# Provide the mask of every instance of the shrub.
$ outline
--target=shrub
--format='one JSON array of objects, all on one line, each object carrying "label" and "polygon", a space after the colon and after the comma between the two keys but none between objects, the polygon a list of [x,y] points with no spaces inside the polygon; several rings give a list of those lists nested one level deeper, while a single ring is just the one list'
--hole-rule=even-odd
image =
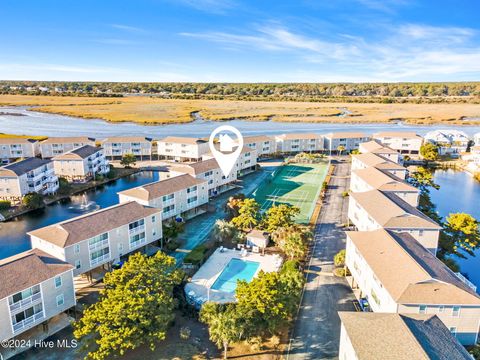
[{"label": "shrub", "polygon": [[165,246],[168,251],[175,251],[178,247],[179,249],[180,244],[179,242],[175,240],[170,240],[172,241],[167,242]]},{"label": "shrub", "polygon": [[29,193],[24,196],[24,197],[22,201],[23,205],[31,209],[35,209],[44,206],[43,196],[37,193]]},{"label": "shrub", "polygon": [[338,277],[345,277],[346,275],[346,269],[342,267],[338,267],[340,268],[335,268],[334,271],[334,275]]},{"label": "shrub", "polygon": [[342,194],[343,197],[348,197],[349,196],[349,192],[347,191],[343,191]]},{"label": "shrub", "polygon": [[6,200],[1,200],[0,203],[0,211],[4,210],[8,210],[11,206],[11,202]]},{"label": "shrub", "polygon": [[190,263],[196,265],[201,264],[204,259],[205,256],[209,249],[208,247],[203,244],[201,244],[195,248],[189,253],[188,253],[184,259],[184,263]]},{"label": "shrub", "polygon": [[345,265],[345,261],[346,251],[345,249],[341,249],[334,257],[334,262],[335,266],[339,266],[337,267],[343,266]]}]

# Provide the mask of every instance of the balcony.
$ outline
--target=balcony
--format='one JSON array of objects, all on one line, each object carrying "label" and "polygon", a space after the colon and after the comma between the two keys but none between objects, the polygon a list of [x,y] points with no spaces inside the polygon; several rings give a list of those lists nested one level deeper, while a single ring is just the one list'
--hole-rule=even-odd
[{"label": "balcony", "polygon": [[140,232],[144,232],[145,230],[145,225],[141,225],[134,228],[130,229],[129,230],[129,234],[131,235],[136,234]]},{"label": "balcony", "polygon": [[104,262],[105,262],[110,259],[110,253],[108,253],[94,259],[90,259],[90,265],[92,266],[100,264]]},{"label": "balcony", "polygon": [[103,248],[108,247],[109,242],[108,238],[103,240],[102,241],[93,243],[94,244],[89,244],[89,250],[90,252],[98,250]]},{"label": "balcony", "polygon": [[146,237],[142,237],[144,238],[141,238],[136,241],[131,241],[130,239],[130,249],[135,248],[141,245],[146,243],[147,241]]},{"label": "balcony", "polygon": [[39,320],[41,320],[44,318],[44,314],[43,310],[15,324],[13,324],[13,328],[14,334],[15,334],[27,327],[30,327]]},{"label": "balcony", "polygon": [[9,305],[10,309],[10,311],[14,311],[22,308],[32,304],[33,303],[39,300],[41,300],[41,292],[38,292],[27,298],[17,302]]}]

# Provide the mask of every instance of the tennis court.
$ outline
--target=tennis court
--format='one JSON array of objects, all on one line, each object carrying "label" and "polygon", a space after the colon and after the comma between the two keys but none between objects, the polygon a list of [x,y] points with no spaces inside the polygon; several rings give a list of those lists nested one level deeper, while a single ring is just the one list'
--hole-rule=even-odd
[{"label": "tennis court", "polygon": [[269,207],[283,203],[296,206],[300,209],[300,213],[295,221],[302,223],[308,223],[315,207],[315,203],[320,193],[322,184],[328,172],[329,163],[326,160],[324,163],[316,164],[292,164],[283,166],[273,173],[271,178],[264,182],[253,194],[256,200],[260,205],[262,211],[266,211]]}]

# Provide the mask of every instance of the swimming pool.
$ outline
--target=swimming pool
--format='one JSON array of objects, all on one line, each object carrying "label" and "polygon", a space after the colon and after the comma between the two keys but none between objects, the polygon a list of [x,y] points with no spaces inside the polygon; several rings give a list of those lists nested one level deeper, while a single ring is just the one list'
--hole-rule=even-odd
[{"label": "swimming pool", "polygon": [[228,263],[211,287],[211,289],[230,293],[234,292],[237,286],[237,280],[251,281],[255,274],[260,264],[259,262],[249,261],[243,260],[236,258],[232,258]]}]

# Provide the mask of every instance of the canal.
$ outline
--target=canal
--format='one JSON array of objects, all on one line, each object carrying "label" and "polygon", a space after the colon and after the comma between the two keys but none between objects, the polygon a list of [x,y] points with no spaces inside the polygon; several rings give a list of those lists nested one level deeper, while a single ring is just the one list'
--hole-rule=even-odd
[{"label": "canal", "polygon": [[117,204],[118,200],[117,192],[158,180],[159,176],[158,172],[145,171],[140,173],[135,174],[122,178],[88,191],[83,195],[72,196],[70,199],[63,200],[50,205],[45,208],[26,214],[8,222],[0,223],[0,259],[13,255],[26,250],[30,249],[30,244],[29,237],[25,234],[29,231],[90,212],[100,208],[103,208]]},{"label": "canal", "polygon": [[[432,200],[437,206],[437,211],[443,218],[447,217],[449,213],[462,212],[468,213],[480,220],[480,182],[476,181],[472,176],[465,172],[450,170],[436,170],[434,174],[434,180],[440,186],[440,190],[431,190],[431,196]],[[480,250],[477,250],[475,258],[467,255],[467,259],[454,258],[460,266],[462,273],[466,273],[471,281],[480,289]]]}]

